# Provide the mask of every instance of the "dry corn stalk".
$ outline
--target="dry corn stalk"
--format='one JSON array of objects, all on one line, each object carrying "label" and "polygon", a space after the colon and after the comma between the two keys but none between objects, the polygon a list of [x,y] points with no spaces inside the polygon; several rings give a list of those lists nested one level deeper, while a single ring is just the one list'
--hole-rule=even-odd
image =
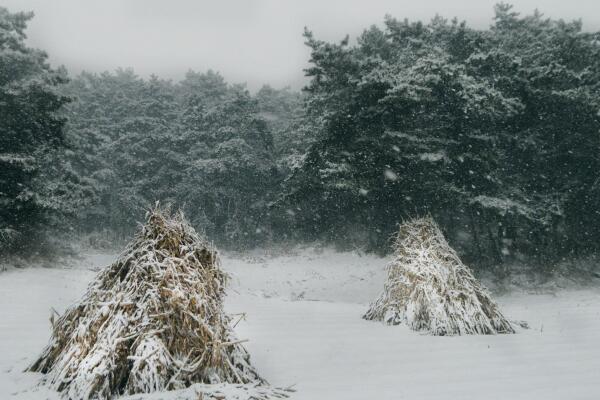
[{"label": "dry corn stalk", "polygon": [[214,384],[219,383],[245,384],[252,383],[266,383],[249,363],[249,355],[234,335],[230,323],[230,317],[223,312],[223,300],[226,276],[220,268],[216,250],[195,232],[179,212],[173,216],[157,208],[149,212],[147,222],[115,263],[101,271],[88,288],[81,301],[71,307],[54,322],[51,341],[39,359],[33,363],[29,370],[46,373],[45,382],[64,394],[67,399],[109,399],[116,395],[181,389],[196,383]]},{"label": "dry corn stalk", "polygon": [[377,300],[372,303],[364,318],[370,320],[379,320],[391,325],[405,324],[414,330],[428,332],[435,335],[515,333],[509,321],[504,317],[486,289],[476,280],[469,269],[461,261],[456,253],[448,244],[439,228],[431,217],[412,220],[401,225],[394,244],[394,258],[387,266],[388,277],[383,292]]}]

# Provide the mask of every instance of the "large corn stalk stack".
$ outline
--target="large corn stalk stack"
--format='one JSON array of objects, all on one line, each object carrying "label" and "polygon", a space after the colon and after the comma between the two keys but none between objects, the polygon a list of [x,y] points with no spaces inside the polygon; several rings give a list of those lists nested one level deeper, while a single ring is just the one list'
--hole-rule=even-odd
[{"label": "large corn stalk stack", "polygon": [[405,324],[414,330],[427,332],[436,335],[484,334],[509,333],[515,332],[509,321],[504,317],[486,289],[475,279],[468,267],[463,264],[456,253],[448,244],[439,228],[432,218],[420,218],[405,223],[400,226],[394,245],[394,258],[387,266],[388,276],[383,293],[372,305],[363,318],[370,320],[379,320],[391,325]]},{"label": "large corn stalk stack", "polygon": [[146,223],[114,264],[102,270],[89,286],[81,301],[71,307],[53,323],[51,342],[29,369],[46,374],[45,382],[69,399],[108,399],[120,395],[182,389],[194,384],[243,384],[263,386],[266,382],[259,375],[250,363],[248,353],[235,336],[230,324],[230,317],[222,310],[226,276],[220,268],[217,253],[211,245],[197,234],[180,213],[172,216],[167,212],[156,209],[150,212]]}]

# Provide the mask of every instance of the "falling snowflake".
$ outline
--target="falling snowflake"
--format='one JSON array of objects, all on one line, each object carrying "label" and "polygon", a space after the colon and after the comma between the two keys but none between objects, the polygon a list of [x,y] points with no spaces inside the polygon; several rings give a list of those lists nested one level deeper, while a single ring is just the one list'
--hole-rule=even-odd
[{"label": "falling snowflake", "polygon": [[386,169],[384,172],[384,176],[386,180],[395,181],[398,179],[398,175],[393,171],[389,169]]}]

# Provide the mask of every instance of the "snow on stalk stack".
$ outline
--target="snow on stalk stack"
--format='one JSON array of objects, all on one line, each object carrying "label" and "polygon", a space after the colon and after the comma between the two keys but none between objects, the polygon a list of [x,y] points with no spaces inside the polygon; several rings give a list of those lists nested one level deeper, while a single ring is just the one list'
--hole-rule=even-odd
[{"label": "snow on stalk stack", "polygon": [[108,399],[118,395],[182,389],[196,383],[209,384],[226,383],[261,387],[256,398],[266,399],[269,392],[276,397],[286,396],[279,390],[265,391],[265,383],[250,363],[248,353],[235,337],[230,324],[230,317],[222,310],[226,276],[220,268],[216,250],[195,232],[179,212],[172,217],[168,211],[157,209],[149,212],[147,221],[116,262],[99,273],[79,303],[72,306],[53,325],[51,342],[29,369],[47,374],[44,381],[70,399]]},{"label": "snow on stalk stack", "polygon": [[394,259],[387,265],[388,277],[383,292],[377,300],[372,303],[364,318],[370,320],[379,320],[391,325],[405,324],[414,330],[428,332],[434,335],[489,334],[515,332],[509,321],[504,317],[486,289],[476,280],[469,269],[463,264],[454,250],[450,247],[436,223],[431,217],[412,220],[401,225],[394,244]]}]

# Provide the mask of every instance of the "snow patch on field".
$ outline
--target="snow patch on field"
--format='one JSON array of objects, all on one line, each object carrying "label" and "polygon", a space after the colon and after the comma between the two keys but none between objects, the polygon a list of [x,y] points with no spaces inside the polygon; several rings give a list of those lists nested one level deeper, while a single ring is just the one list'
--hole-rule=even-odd
[{"label": "snow patch on field", "polygon": [[319,301],[367,304],[381,292],[386,276],[384,266],[390,259],[368,254],[349,252],[337,252],[331,249],[318,249],[310,247],[303,249],[296,249],[289,254],[276,255],[274,256],[263,250],[259,250],[240,256],[225,254],[222,258],[223,267],[231,276],[230,289],[240,295],[251,295],[266,298],[281,298],[294,301]]},{"label": "snow patch on field", "polygon": [[[393,327],[360,319],[370,301],[380,293],[385,279],[384,267],[388,259],[348,252],[339,254],[331,250],[301,249],[290,255],[272,256],[263,251],[240,256],[224,255],[223,266],[233,276],[225,307],[229,313],[246,312],[246,318],[235,327],[239,337],[250,339],[246,346],[258,371],[274,386],[283,387],[294,385],[293,399],[319,400],[384,399],[597,399],[600,395],[600,288],[568,289],[542,294],[518,292],[495,297],[505,314],[510,320],[527,320],[532,329],[520,331],[515,335],[441,337],[418,334],[401,325]],[[80,297],[97,270],[113,261],[116,254],[88,254],[74,265],[13,269],[0,273],[0,399],[59,399],[57,394],[37,384],[42,375],[21,372],[42,350],[50,336],[49,316],[52,308],[60,312]],[[201,384],[183,391],[148,395],[131,395],[129,399],[194,399]],[[209,388],[242,396],[252,388]]]}]

